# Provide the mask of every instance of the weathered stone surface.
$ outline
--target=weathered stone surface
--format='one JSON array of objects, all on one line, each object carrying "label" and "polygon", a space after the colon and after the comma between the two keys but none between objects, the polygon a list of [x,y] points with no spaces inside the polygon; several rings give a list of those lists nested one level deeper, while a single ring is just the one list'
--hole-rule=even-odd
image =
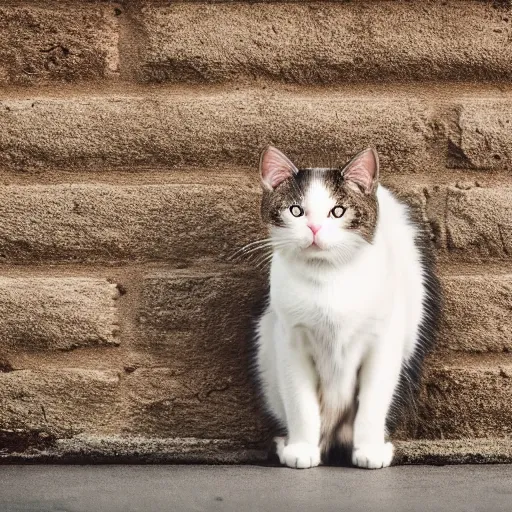
[{"label": "weathered stone surface", "polygon": [[512,391],[512,363],[510,357],[504,355],[499,357],[471,359],[461,358],[432,362],[427,369],[422,390],[417,405],[416,416],[410,416],[408,423],[409,439],[430,439],[501,438],[512,436],[512,403],[510,399]]},{"label": "weathered stone surface", "polygon": [[478,169],[512,169],[512,139],[511,135],[512,123],[512,111],[510,99],[496,100],[489,101],[483,98],[477,98],[462,103],[458,108],[458,117],[456,126],[450,135],[449,144],[452,165],[456,167],[468,167]]},{"label": "weathered stone surface", "polygon": [[[510,258],[512,254],[512,188],[473,188],[465,191],[451,186],[447,192],[445,211],[446,237],[446,242],[448,250],[453,253],[464,253],[466,259],[475,259],[485,257]],[[438,212],[441,216],[444,212]]]},{"label": "weathered stone surface", "polygon": [[263,422],[258,402],[249,374],[252,318],[251,313],[260,301],[263,289],[260,276],[255,272],[228,269],[214,272],[193,272],[186,270],[147,276],[143,283],[140,299],[139,333],[136,348],[154,356],[161,368],[139,369],[129,375],[124,381],[130,404],[129,422],[123,431],[133,434],[172,437],[226,438],[250,442],[261,441],[268,433]]},{"label": "weathered stone surface", "polygon": [[[229,439],[173,438],[155,438],[139,436],[95,436],[82,434],[70,438],[49,440],[43,436],[13,450],[8,446],[0,448],[0,463],[92,463],[128,463],[133,464],[154,463],[191,463],[230,464],[266,461],[268,457],[267,450],[259,444],[254,445]],[[0,430],[0,443],[3,434]]]},{"label": "weathered stone surface", "polygon": [[419,3],[394,1],[274,3],[179,3],[164,7],[146,7],[134,16],[141,34],[139,49],[142,60],[140,74],[142,79],[156,81],[218,82],[231,80],[246,81],[262,78],[302,84],[319,84],[366,80],[491,80],[512,78],[512,51],[508,42],[511,36],[510,9],[495,9],[490,3],[472,1],[464,2],[438,0]]},{"label": "weathered stone surface", "polygon": [[81,80],[103,79],[116,75],[119,70],[118,41],[118,24],[113,6],[97,5],[81,6],[76,4],[59,6],[42,6],[0,7],[0,84],[12,84],[16,85],[39,84],[55,81],[75,82]]},{"label": "weathered stone surface", "polygon": [[67,99],[0,100],[0,167],[13,170],[58,169],[79,171],[147,166],[166,168],[191,165],[209,169],[230,164],[256,168],[261,150],[272,142],[303,165],[325,166],[345,162],[362,148],[375,144],[380,153],[383,168],[395,172],[428,169],[427,138],[430,134],[425,117],[426,106],[412,97],[361,95],[348,96],[337,91],[326,95],[320,92],[296,93],[284,91],[260,92],[254,89],[225,92],[155,92],[148,96],[80,96]]},{"label": "weathered stone surface", "polygon": [[0,427],[2,431],[16,429],[20,429],[20,438],[31,432],[41,432],[50,437],[67,437],[84,432],[91,434],[100,433],[107,434],[114,431],[118,412],[118,378],[117,372],[79,369],[47,369],[37,370],[18,370],[0,374],[0,395],[2,399],[2,407],[0,407]]},{"label": "weathered stone surface", "polygon": [[[251,312],[261,311],[266,299],[266,269],[255,269],[225,265],[212,269],[200,268],[151,273],[145,276],[139,300],[139,312],[138,321],[142,330],[156,338],[146,343],[146,337],[140,336],[145,348],[172,357],[173,366],[181,370],[187,370],[190,358],[198,358],[210,365],[218,365],[219,370],[240,369],[247,363],[242,359],[246,351],[252,323]],[[163,343],[159,343],[159,335],[164,337]],[[195,337],[194,346],[188,342]],[[183,369],[179,366],[182,362],[186,363]],[[166,340],[172,340],[170,344]]]},{"label": "weathered stone surface", "polygon": [[211,257],[224,261],[246,242],[263,237],[263,229],[259,215],[260,190],[258,184],[202,185],[162,185],[130,186],[76,184],[48,186],[12,186],[0,188],[0,215],[3,220],[0,226],[0,252],[4,263],[40,261],[85,261],[158,260],[185,262],[191,258]]},{"label": "weathered stone surface", "polygon": [[115,336],[117,328],[116,310],[114,300],[119,294],[115,284],[110,283],[103,279],[81,278],[7,278],[0,278],[0,351],[34,350],[63,350],[78,347],[117,343]]},{"label": "weathered stone surface", "polygon": [[[198,360],[190,359],[187,373],[179,373],[173,368],[139,369],[128,376],[123,388],[127,393],[129,404],[127,416],[123,421],[122,434],[127,435],[174,437],[223,438],[252,443],[264,441],[269,431],[264,427],[262,418],[258,415],[256,399],[247,382],[247,376],[239,372],[233,375],[228,368],[223,373],[217,368],[210,369],[204,362],[200,368],[193,367]],[[232,361],[226,361],[227,365],[232,365]]]},{"label": "weathered stone surface", "polygon": [[512,352],[512,275],[498,275],[484,274],[478,275],[445,276],[443,280],[444,298],[445,303],[442,328],[439,337],[438,348],[460,351],[475,352]]},{"label": "weathered stone surface", "polygon": [[471,439],[465,438],[458,440],[425,440],[399,441],[395,442],[396,451],[394,460],[394,464],[432,464],[436,465],[443,464],[487,464],[508,463],[512,462],[512,438],[503,438]]}]

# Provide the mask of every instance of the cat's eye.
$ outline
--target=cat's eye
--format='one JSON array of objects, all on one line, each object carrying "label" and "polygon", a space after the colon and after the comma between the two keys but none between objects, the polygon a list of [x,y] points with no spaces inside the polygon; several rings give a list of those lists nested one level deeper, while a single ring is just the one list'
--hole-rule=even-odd
[{"label": "cat's eye", "polygon": [[300,217],[304,215],[304,211],[302,207],[298,205],[291,205],[289,209],[291,213],[294,217]]},{"label": "cat's eye", "polygon": [[336,205],[338,206],[333,207],[330,213],[331,213],[332,216],[336,218],[341,218],[344,214],[346,210],[346,208],[342,206]]}]

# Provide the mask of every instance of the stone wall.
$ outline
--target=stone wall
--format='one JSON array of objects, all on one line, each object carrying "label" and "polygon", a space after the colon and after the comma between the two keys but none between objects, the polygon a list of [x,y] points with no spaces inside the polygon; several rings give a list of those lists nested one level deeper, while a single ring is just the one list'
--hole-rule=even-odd
[{"label": "stone wall", "polygon": [[259,219],[258,159],[261,148],[273,143],[302,165],[336,165],[371,144],[381,155],[383,181],[421,209],[437,252],[446,298],[446,313],[437,351],[430,357],[422,391],[415,411],[398,434],[398,462],[512,461],[512,10],[509,3],[478,0],[291,2],[203,2],[67,0],[6,0],[0,11],[0,460],[193,461],[231,462],[264,459],[270,430],[259,409],[247,370],[251,309],[264,283],[265,269],[231,258],[239,247],[265,234]]}]

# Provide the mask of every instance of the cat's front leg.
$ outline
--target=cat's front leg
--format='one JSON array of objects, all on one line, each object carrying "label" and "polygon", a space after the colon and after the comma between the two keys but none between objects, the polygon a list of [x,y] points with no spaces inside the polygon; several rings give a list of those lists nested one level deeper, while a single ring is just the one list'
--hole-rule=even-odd
[{"label": "cat's front leg", "polygon": [[391,442],[386,442],[386,420],[393,397],[399,378],[402,361],[400,351],[395,347],[383,344],[371,352],[361,368],[359,379],[358,409],[354,425],[354,443],[352,461],[355,466],[371,469],[377,469],[390,466],[393,458],[394,448]]},{"label": "cat's front leg", "polygon": [[286,444],[278,445],[278,453],[281,463],[291,467],[301,469],[314,467],[320,465],[320,451],[319,447],[320,431],[320,407],[317,392],[318,377],[312,359],[307,350],[307,337],[304,332],[299,329],[292,329],[282,337],[277,350],[279,362],[279,386],[285,409],[288,434]]}]

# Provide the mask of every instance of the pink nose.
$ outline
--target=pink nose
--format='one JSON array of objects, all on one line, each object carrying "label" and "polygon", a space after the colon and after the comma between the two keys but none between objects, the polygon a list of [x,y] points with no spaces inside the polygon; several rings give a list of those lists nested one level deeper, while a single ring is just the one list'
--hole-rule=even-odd
[{"label": "pink nose", "polygon": [[320,230],[322,226],[319,224],[308,224],[309,229],[310,228],[314,235]]}]

